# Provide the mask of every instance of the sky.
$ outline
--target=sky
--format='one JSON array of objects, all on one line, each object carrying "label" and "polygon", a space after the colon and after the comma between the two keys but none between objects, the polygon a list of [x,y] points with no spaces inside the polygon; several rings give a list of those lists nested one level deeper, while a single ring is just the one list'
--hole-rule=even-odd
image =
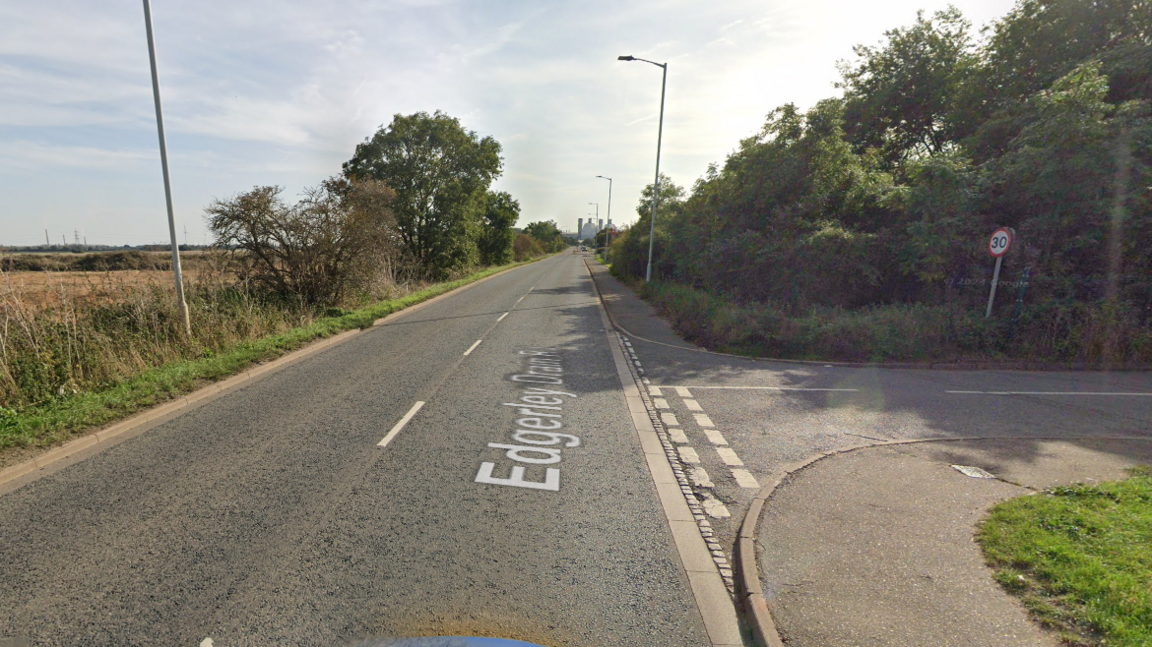
[{"label": "sky", "polygon": [[[622,53],[669,63],[661,170],[686,188],[760,128],[772,108],[791,101],[804,108],[836,93],[837,60],[852,60],[852,45],[879,43],[885,30],[909,24],[921,9],[931,13],[949,4],[934,0],[806,0],[473,1],[433,0],[154,0],[152,7],[178,237],[192,244],[211,242],[203,212],[209,202],[265,185],[280,185],[290,197],[338,172],[358,144],[398,114],[442,110],[481,136],[494,136],[503,146],[504,172],[492,189],[507,191],[521,203],[521,224],[553,219],[565,230],[575,230],[577,218],[607,217],[609,183],[594,176],[612,176],[612,220],[622,225],[635,221],[640,190],[653,180],[661,80],[658,66],[616,60]],[[0,245],[31,245],[79,238],[105,245],[165,243],[168,235],[142,4],[132,0],[56,0],[0,3]],[[1012,0],[960,0],[953,2],[977,29],[1010,11]]]}]

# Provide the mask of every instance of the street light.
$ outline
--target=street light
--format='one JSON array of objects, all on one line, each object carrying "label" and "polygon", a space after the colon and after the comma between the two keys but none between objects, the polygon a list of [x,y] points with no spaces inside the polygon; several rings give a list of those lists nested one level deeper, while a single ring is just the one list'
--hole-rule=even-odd
[{"label": "street light", "polygon": [[175,226],[163,121],[150,6],[149,0],[143,0],[149,55],[160,153],[171,243],[172,263],[175,279],[177,305],[186,335],[191,335],[189,311],[184,296],[177,236]]},{"label": "street light", "polygon": [[597,178],[605,179],[609,181],[609,188],[607,212],[607,221],[605,247],[604,262],[607,265],[609,261],[609,247],[611,227],[611,214],[610,210],[611,206],[612,184],[612,178],[600,175],[596,175]]},{"label": "street light", "polygon": [[667,72],[667,63],[660,63],[628,55],[617,57],[621,61],[637,61],[646,62],[662,68],[663,73],[657,148],[656,167],[650,228],[650,238],[648,260],[646,274],[646,284],[651,281],[654,234],[654,228],[659,192],[659,166],[662,135],[662,128]]}]

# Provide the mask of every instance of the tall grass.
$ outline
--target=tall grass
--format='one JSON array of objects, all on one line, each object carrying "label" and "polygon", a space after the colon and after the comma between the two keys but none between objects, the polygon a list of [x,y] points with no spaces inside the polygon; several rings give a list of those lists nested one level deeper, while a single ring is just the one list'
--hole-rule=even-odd
[{"label": "tall grass", "polygon": [[349,311],[339,308],[311,309],[297,302],[262,296],[222,274],[204,274],[185,290],[194,328],[190,338],[183,335],[168,284],[131,285],[107,276],[99,299],[88,298],[63,282],[50,307],[37,307],[24,291],[0,273],[0,448],[51,444],[87,427],[104,424],[198,387],[206,382],[223,379],[256,362],[274,358],[314,340],[372,324],[376,319],[523,262],[480,270],[449,282],[389,287],[392,298],[379,299],[362,293]]},{"label": "tall grass", "polygon": [[62,280],[51,285],[51,297],[46,302],[11,280],[10,276],[0,271],[0,407],[16,409],[82,391],[99,390],[146,369],[169,362],[206,357],[238,343],[310,324],[316,313],[301,304],[264,297],[247,289],[243,284],[227,281],[220,275],[203,275],[186,288],[186,297],[194,325],[191,337],[182,333],[171,287],[167,282],[132,283],[118,279],[114,272],[93,277],[96,284],[83,289]]},{"label": "tall grass", "polygon": [[983,313],[963,304],[895,304],[851,309],[817,306],[797,313],[766,303],[737,303],[718,295],[673,282],[662,282],[640,287],[641,295],[652,303],[684,337],[707,348],[744,355],[790,359],[854,361],[946,361],[1025,360],[1109,366],[1152,363],[1152,330],[1138,325],[1131,314],[1107,308],[1046,306],[1026,310],[1015,326],[1003,319],[984,319]]}]

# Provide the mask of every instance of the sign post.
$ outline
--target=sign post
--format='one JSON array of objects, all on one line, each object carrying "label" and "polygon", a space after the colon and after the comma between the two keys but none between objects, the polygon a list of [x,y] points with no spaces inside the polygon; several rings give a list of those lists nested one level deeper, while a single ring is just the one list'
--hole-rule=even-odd
[{"label": "sign post", "polygon": [[1008,251],[1013,240],[1014,232],[1011,228],[1004,227],[997,230],[993,233],[989,241],[989,252],[996,260],[985,317],[990,319],[994,303],[1003,257]]}]

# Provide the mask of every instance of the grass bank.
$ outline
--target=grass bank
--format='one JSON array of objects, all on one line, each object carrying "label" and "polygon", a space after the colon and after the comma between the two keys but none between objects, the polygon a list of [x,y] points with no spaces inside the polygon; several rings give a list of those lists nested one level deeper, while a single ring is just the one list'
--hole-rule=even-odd
[{"label": "grass bank", "polygon": [[797,312],[766,303],[737,303],[712,293],[673,282],[633,285],[634,289],[664,316],[681,336],[705,348],[735,354],[786,359],[859,362],[932,362],[1024,360],[1110,366],[1152,364],[1152,330],[1109,322],[1107,312],[1085,310],[1072,313],[1054,313],[1040,308],[1024,313],[1015,327],[1009,319],[985,319],[982,312],[961,304],[894,304],[852,309],[816,306]]},{"label": "grass bank", "polygon": [[989,563],[996,569],[996,579],[1010,592],[1020,597],[1033,616],[1046,626],[1060,633],[1065,643],[1082,647],[1146,647],[1152,644],[1152,470],[1146,467],[1135,469],[1126,481],[1053,488],[1041,494],[1009,500],[994,507],[977,536]]},{"label": "grass bank", "polygon": [[[247,332],[254,333],[253,338],[209,347],[197,347],[197,357],[177,359],[139,368],[119,377],[91,383],[83,389],[61,387],[48,397],[22,406],[0,406],[0,451],[11,448],[45,446],[61,441],[86,429],[103,425],[189,392],[210,382],[227,378],[258,362],[270,360],[314,341],[348,330],[368,327],[377,319],[507,269],[535,261],[531,260],[482,270],[454,281],[436,284],[398,298],[385,300],[350,311],[332,310],[330,316],[313,317],[303,325],[292,326],[273,334],[262,334],[270,325],[254,326]],[[245,323],[243,317],[211,321],[197,320],[193,312],[196,327],[234,325]],[[37,366],[14,366],[8,361],[2,366],[11,378],[14,369],[35,372]],[[124,343],[130,343],[132,334],[140,332],[131,326],[117,325],[116,330],[126,330]],[[64,322],[64,327],[81,328],[92,323],[82,316],[79,321]],[[259,308],[249,303],[249,317],[266,319],[269,313],[251,315]],[[39,368],[50,373],[52,357],[44,357]],[[301,313],[289,313],[275,322],[281,326]],[[152,334],[168,335],[167,329],[162,326]],[[64,348],[67,353],[77,354],[80,350]],[[53,348],[52,352],[59,356],[61,349]],[[38,358],[24,358],[25,364]],[[57,339],[67,344],[68,337]],[[178,347],[170,353],[180,354]]]}]

